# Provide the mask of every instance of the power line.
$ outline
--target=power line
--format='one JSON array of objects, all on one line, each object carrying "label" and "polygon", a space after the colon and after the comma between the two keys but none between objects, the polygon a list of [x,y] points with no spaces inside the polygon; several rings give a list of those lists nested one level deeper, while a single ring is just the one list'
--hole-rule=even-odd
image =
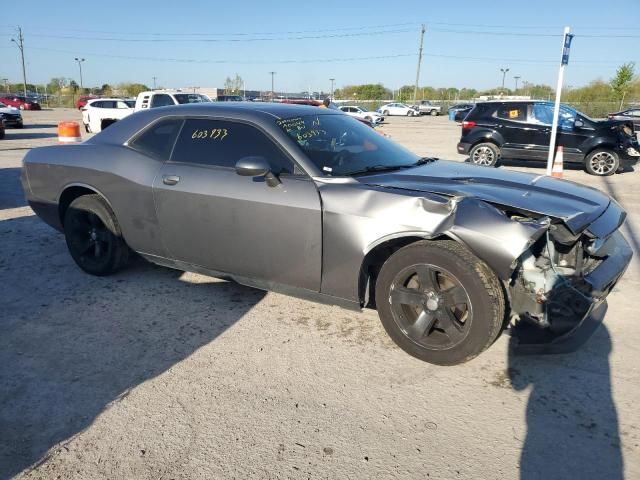
[{"label": "power line", "polygon": [[314,39],[337,38],[372,36],[377,36],[409,32],[413,29],[398,29],[394,30],[378,31],[354,33],[311,35],[279,37],[230,38],[171,38],[150,38],[146,39],[134,38],[92,37],[65,35],[37,34],[30,34],[35,37],[64,39],[81,40],[88,40],[118,42],[145,43],[169,42],[173,43],[178,42],[196,42],[219,43],[253,42],[262,41],[299,40]]}]

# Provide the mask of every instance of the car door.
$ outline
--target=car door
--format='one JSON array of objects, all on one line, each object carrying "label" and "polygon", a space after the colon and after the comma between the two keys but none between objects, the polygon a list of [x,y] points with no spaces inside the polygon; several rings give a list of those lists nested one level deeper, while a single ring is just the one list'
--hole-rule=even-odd
[{"label": "car door", "polygon": [[[321,206],[317,188],[308,176],[302,174],[285,152],[256,125],[236,121],[208,118],[187,118],[179,135],[170,160],[164,164],[154,184],[154,195],[164,243],[171,257],[175,260],[243,277],[319,291],[321,272]],[[235,163],[246,156],[263,156],[281,180],[280,186],[268,186],[263,177],[246,177],[236,174]]]},{"label": "car door", "polygon": [[[559,113],[556,145],[563,147],[564,159],[568,161],[582,161],[584,156],[581,146],[585,141],[594,131],[586,124],[581,128],[576,128],[574,124],[577,117],[576,111],[561,104]],[[533,137],[535,144],[534,150],[537,159],[544,160],[548,158],[549,145],[551,136],[551,131],[553,119],[553,111],[554,105],[549,102],[534,102],[531,106],[528,117],[531,125],[535,127]]]},{"label": "car door", "polygon": [[508,102],[506,103],[500,103],[492,115],[494,122],[493,127],[496,131],[503,139],[503,143],[501,147],[501,153],[504,158],[517,159],[536,159],[535,142],[534,138],[538,126],[527,124],[527,105],[523,103]]}]

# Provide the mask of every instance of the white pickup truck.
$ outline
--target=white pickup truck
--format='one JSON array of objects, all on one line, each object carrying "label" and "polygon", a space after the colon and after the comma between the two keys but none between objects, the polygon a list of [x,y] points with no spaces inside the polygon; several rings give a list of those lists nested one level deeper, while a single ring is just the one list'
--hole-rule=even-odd
[{"label": "white pickup truck", "polygon": [[442,106],[434,104],[426,100],[422,100],[416,105],[412,108],[416,108],[420,115],[429,115],[436,116],[441,114]]},{"label": "white pickup truck", "polygon": [[208,96],[201,94],[185,92],[180,90],[155,90],[142,92],[137,96],[134,109],[136,112],[142,110],[150,108],[173,105],[196,103],[211,102],[210,98]]}]

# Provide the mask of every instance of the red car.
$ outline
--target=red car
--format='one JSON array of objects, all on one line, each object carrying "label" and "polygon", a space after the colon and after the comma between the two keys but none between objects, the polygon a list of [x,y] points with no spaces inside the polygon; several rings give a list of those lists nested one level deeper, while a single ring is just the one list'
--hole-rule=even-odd
[{"label": "red car", "polygon": [[5,95],[0,97],[0,102],[8,106],[18,108],[22,110],[41,110],[40,104],[36,101],[30,100],[24,96],[14,95]]},{"label": "red car", "polygon": [[77,99],[75,103],[76,108],[80,110],[82,107],[86,106],[87,102],[90,100],[99,98],[98,96],[92,95],[88,95],[86,96],[82,96]]}]

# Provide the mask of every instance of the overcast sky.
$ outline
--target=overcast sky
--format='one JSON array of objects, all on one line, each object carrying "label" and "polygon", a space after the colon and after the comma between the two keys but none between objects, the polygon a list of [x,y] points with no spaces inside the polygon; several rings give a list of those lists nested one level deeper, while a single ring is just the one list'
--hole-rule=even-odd
[{"label": "overcast sky", "polygon": [[580,86],[596,78],[609,79],[621,63],[640,60],[640,0],[596,1],[466,1],[324,1],[320,2],[280,1],[265,2],[159,1],[110,0],[99,5],[88,1],[67,9],[64,3],[41,0],[3,5],[0,26],[0,76],[14,82],[22,81],[18,49],[10,41],[18,23],[24,30],[28,82],[44,83],[53,77],[79,77],[74,57],[83,57],[84,87],[130,81],[152,85],[154,75],[160,87],[221,87],[226,77],[238,73],[245,79],[246,89],[270,90],[270,71],[275,71],[275,90],[300,91],[309,89],[329,91],[331,77],[336,78],[336,88],[346,84],[379,83],[391,88],[415,82],[420,23],[427,24],[420,85],[490,88],[500,85],[502,78],[500,68],[509,68],[505,84],[513,89],[515,74],[532,83],[555,84],[564,24],[572,27],[575,34],[570,63],[565,75],[565,85]]}]

